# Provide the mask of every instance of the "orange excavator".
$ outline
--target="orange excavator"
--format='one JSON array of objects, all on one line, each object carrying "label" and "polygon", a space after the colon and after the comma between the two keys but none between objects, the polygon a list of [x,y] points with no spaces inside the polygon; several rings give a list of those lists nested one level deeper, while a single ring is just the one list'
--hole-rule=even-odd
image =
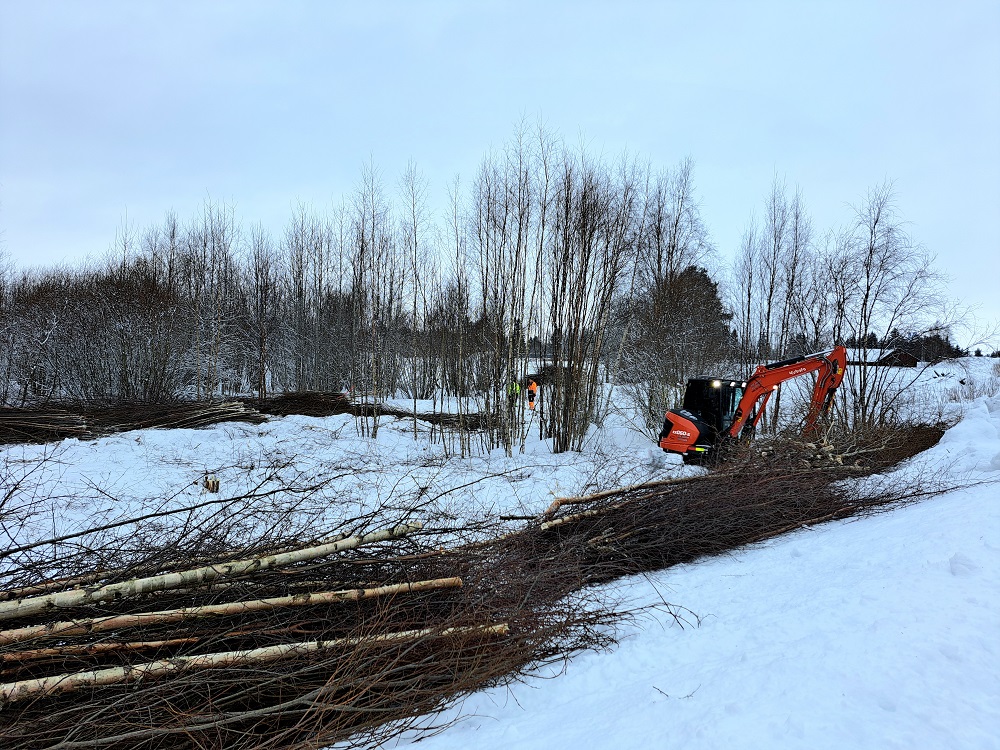
[{"label": "orange excavator", "polygon": [[830,350],[758,366],[751,377],[742,382],[729,379],[702,377],[689,380],[681,409],[668,411],[659,438],[659,445],[664,451],[680,454],[686,463],[703,463],[711,459],[723,442],[750,436],[763,416],[765,407],[771,395],[785,381],[810,373],[817,374],[804,428],[806,434],[815,430],[820,416],[829,412],[836,390],[842,382],[846,367],[846,347],[838,346]]}]

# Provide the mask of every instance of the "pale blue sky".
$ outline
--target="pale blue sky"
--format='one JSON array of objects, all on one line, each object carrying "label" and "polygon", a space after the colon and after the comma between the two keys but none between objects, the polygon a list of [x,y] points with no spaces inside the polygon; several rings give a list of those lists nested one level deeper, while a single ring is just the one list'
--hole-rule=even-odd
[{"label": "pale blue sky", "polygon": [[725,263],[776,174],[801,191],[818,232],[850,221],[850,205],[886,179],[895,181],[898,206],[914,237],[936,255],[954,296],[980,306],[981,317],[1000,320],[1000,4],[997,0],[713,2],[260,2],[0,0],[0,246],[20,265],[74,262],[107,250],[124,218],[141,227],[160,222],[169,209],[187,221],[207,197],[233,203],[245,224],[262,221],[279,234],[294,205],[302,201],[322,209],[355,187],[363,164],[374,161],[390,187],[411,158],[429,179],[433,197],[443,203],[447,184],[457,173],[470,180],[483,153],[510,137],[518,120],[541,121],[575,144],[582,136],[592,151],[614,156],[625,148],[665,168],[690,155],[705,219]]}]

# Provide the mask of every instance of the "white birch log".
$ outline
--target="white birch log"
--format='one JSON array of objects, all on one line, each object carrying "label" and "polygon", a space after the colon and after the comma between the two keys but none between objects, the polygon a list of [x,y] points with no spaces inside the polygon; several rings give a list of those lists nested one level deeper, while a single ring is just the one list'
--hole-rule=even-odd
[{"label": "white birch log", "polygon": [[154,641],[122,642],[106,642],[46,648],[0,654],[0,663],[12,663],[19,666],[33,660],[50,659],[54,657],[77,656],[88,656],[110,652],[123,651],[135,651],[144,649],[171,647],[196,643],[202,638],[196,637],[188,637]]},{"label": "white birch log", "polygon": [[47,677],[0,684],[0,704],[93,687],[139,681],[185,671],[268,663],[337,648],[418,640],[422,638],[445,637],[506,635],[510,632],[507,622],[494,625],[450,628],[442,631],[430,629],[413,630],[367,636],[279,645],[247,650],[176,657],[133,665],[57,675]]},{"label": "white birch log", "polygon": [[640,489],[649,489],[672,485],[683,484],[704,479],[704,474],[688,477],[684,477],[632,485],[620,488],[607,490],[589,495],[563,498],[556,498],[541,516],[543,518],[550,518],[561,507],[565,505],[586,503],[615,495]]},{"label": "white birch log", "polygon": [[0,601],[6,601],[41,595],[54,591],[69,589],[95,582],[108,575],[107,571],[89,573],[84,575],[56,580],[48,581],[34,585],[0,591]]},{"label": "white birch log", "polygon": [[0,621],[35,615],[52,609],[71,607],[118,598],[138,595],[191,585],[207,583],[222,577],[250,574],[318,558],[360,546],[403,536],[423,527],[421,523],[409,523],[359,536],[354,536],[314,547],[252,559],[215,564],[185,571],[174,572],[107,585],[95,588],[64,591],[45,596],[27,598],[0,603]]},{"label": "white birch log", "polygon": [[539,527],[541,530],[545,530],[576,521],[585,518],[598,516],[610,511],[615,510],[628,505],[631,499],[625,501],[600,508],[583,511],[542,523]]},{"label": "white birch log", "polygon": [[302,593],[287,596],[148,612],[117,615],[69,621],[54,622],[8,630],[0,631],[0,646],[39,638],[70,637],[125,628],[164,624],[191,619],[223,615],[236,615],[287,607],[318,605],[445,588],[457,588],[462,586],[462,578],[452,577],[361,589],[352,589],[324,592]]}]

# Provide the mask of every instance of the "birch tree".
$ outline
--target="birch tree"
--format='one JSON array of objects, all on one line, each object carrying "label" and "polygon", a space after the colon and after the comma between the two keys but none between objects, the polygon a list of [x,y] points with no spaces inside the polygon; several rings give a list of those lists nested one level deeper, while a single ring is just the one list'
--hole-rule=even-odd
[{"label": "birch tree", "polygon": [[[867,361],[871,341],[881,342],[889,339],[893,330],[921,332],[940,326],[940,277],[932,268],[930,256],[910,237],[897,208],[892,183],[884,183],[869,190],[862,202],[854,208],[855,220],[844,240],[843,273],[846,287],[844,325],[852,340],[858,343],[860,360]],[[851,399],[848,417],[855,426],[870,426],[884,423],[896,415],[901,396],[912,378],[901,379],[893,368],[863,366],[849,370],[847,384]]]}]

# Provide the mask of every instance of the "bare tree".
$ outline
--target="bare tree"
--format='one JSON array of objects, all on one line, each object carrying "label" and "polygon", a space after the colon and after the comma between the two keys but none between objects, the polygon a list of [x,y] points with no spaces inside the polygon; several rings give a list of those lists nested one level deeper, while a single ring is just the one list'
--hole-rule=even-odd
[{"label": "bare tree", "polygon": [[434,379],[430,374],[432,368],[427,358],[418,354],[418,332],[422,324],[423,312],[427,309],[426,289],[424,275],[428,261],[425,246],[425,233],[428,229],[427,202],[427,180],[410,161],[400,180],[399,190],[403,204],[403,214],[401,220],[401,239],[405,250],[410,288],[410,349],[408,359],[408,366],[413,403],[413,436],[417,438],[417,397],[427,397],[430,386]]},{"label": "bare tree", "polygon": [[282,297],[281,266],[272,238],[260,224],[251,229],[248,264],[244,272],[247,300],[246,329],[248,343],[252,346],[255,353],[253,375],[253,381],[257,397],[264,400],[267,396],[269,385],[269,374],[273,371],[271,360],[274,349],[274,339],[279,328]]},{"label": "bare tree", "polygon": [[478,275],[479,326],[483,337],[481,390],[483,394],[484,412],[489,416],[488,437],[491,446],[502,446],[510,453],[523,435],[523,417],[519,392],[526,373],[527,324],[530,314],[529,284],[534,280],[537,246],[532,239],[534,202],[533,164],[526,136],[522,130],[501,154],[493,154],[484,159],[473,187],[470,237],[473,243],[470,248]]},{"label": "bare tree", "polygon": [[[895,203],[892,183],[885,183],[869,190],[862,203],[855,208],[855,220],[839,249],[837,271],[843,274],[841,282],[845,285],[843,322],[846,332],[859,349],[858,359],[863,362],[870,360],[869,351],[888,339],[894,330],[924,332],[940,326],[940,276],[932,269],[930,256],[909,237]],[[848,417],[852,424],[860,426],[881,425],[895,416],[899,398],[911,378],[901,381],[893,368],[862,366],[849,370],[845,392],[850,398]]]},{"label": "bare tree", "polygon": [[695,373],[715,366],[721,359],[727,343],[726,315],[719,300],[716,287],[700,264],[708,258],[713,249],[695,194],[692,160],[685,158],[674,171],[659,173],[647,189],[643,209],[636,216],[636,230],[640,241],[634,294],[629,295],[627,282],[621,291],[629,299],[619,317],[626,321],[622,335],[628,346],[622,372],[636,401],[644,405],[647,428],[659,428],[664,410],[675,405],[676,386]]},{"label": "bare tree", "polygon": [[760,253],[759,236],[759,227],[752,216],[743,232],[740,249],[735,261],[734,276],[731,286],[739,340],[738,363],[743,371],[743,375],[749,374],[758,359],[758,345],[761,335],[755,316],[757,301],[758,269]]},{"label": "bare tree", "polygon": [[576,155],[564,154],[556,186],[554,221],[547,261],[549,267],[551,347],[555,374],[548,421],[555,451],[578,450],[596,414],[600,364],[608,326],[622,278],[633,278],[632,267],[636,261],[635,217],[641,210],[641,174],[629,160],[623,158],[616,173],[591,160],[582,152]]},{"label": "bare tree", "polygon": [[[391,207],[385,197],[380,177],[372,163],[364,168],[361,182],[354,196],[352,233],[353,257],[352,299],[357,347],[352,380],[353,387],[371,397],[371,435],[377,434],[381,401],[394,390],[398,377],[398,352],[397,342],[398,324],[402,319],[403,289],[405,281],[405,265],[393,227]],[[367,429],[367,421],[362,421],[363,428]]]}]

